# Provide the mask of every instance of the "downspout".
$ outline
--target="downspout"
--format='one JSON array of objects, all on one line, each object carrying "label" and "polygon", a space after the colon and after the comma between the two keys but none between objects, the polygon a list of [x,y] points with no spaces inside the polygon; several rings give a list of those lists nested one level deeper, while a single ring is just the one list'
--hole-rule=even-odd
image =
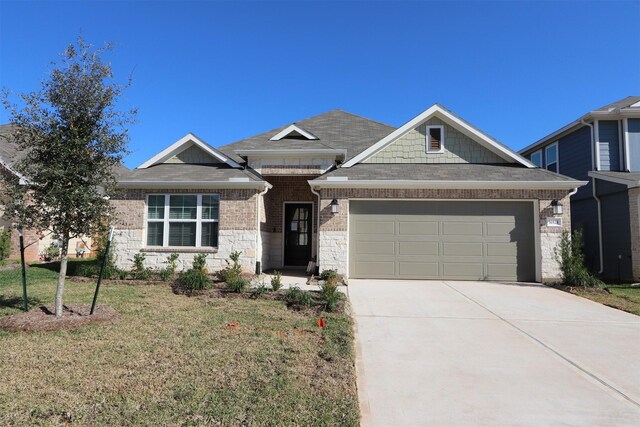
[{"label": "downspout", "polygon": [[310,186],[310,191],[318,197],[316,222],[317,226],[316,241],[316,270],[320,269],[319,268],[319,260],[320,238],[320,223],[321,201],[321,196],[319,192],[315,191],[313,187]]},{"label": "downspout", "polygon": [[269,184],[265,182],[265,187],[264,191],[260,192],[256,200],[257,206],[257,211],[256,246],[256,253],[255,274],[262,274],[262,263],[261,265],[263,250],[262,245],[260,215],[260,202],[263,198],[270,188]]},{"label": "downspout", "polygon": [[[592,180],[592,189],[593,197],[596,202],[597,206],[598,228],[599,252],[599,269],[598,274],[602,274],[604,269],[603,258],[603,249],[602,226],[601,201],[598,197],[596,187],[596,178],[591,176]],[[595,132],[593,124],[588,123],[583,119],[581,119],[581,124],[591,127],[591,144],[592,150],[597,150],[597,147],[595,147],[596,142],[594,136],[594,132]],[[598,170],[599,168],[597,164],[593,162],[593,169]],[[591,151],[594,152],[597,154],[597,151]]]}]

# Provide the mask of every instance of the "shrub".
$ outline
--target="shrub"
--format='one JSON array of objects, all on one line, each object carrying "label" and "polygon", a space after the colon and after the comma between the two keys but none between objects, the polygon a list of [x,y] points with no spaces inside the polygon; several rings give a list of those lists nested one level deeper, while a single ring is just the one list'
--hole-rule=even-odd
[{"label": "shrub", "polygon": [[231,253],[230,256],[232,262],[231,264],[228,260],[227,263],[232,265],[223,269],[218,273],[219,278],[226,283],[233,281],[240,277],[242,269],[239,260],[241,252],[236,251]]},{"label": "shrub", "polygon": [[9,229],[0,232],[0,261],[7,259],[10,255],[11,245],[10,241],[11,233]]},{"label": "shrub", "polygon": [[277,292],[282,286],[282,273],[278,271],[274,271],[274,275],[271,278],[271,287],[274,292]]},{"label": "shrub", "polygon": [[45,249],[42,255],[46,261],[53,260],[57,259],[60,255],[60,247],[54,242],[53,242]]},{"label": "shrub", "polygon": [[165,262],[168,266],[165,268],[160,270],[159,275],[162,281],[166,281],[170,280],[174,275],[177,268],[177,259],[179,258],[179,254],[175,253],[171,253],[167,258]]},{"label": "shrub", "polygon": [[89,277],[98,276],[100,267],[98,265],[91,263],[85,263],[83,264],[78,266],[75,272],[76,275],[80,276]]},{"label": "shrub", "polygon": [[138,253],[134,255],[133,262],[133,267],[131,270],[131,277],[136,280],[148,280],[152,277],[152,272],[144,266],[144,262],[147,256],[143,253]]},{"label": "shrub", "polygon": [[193,261],[193,269],[195,270],[199,270],[206,273],[206,260],[207,254],[203,253],[198,253],[200,254],[195,255]]},{"label": "shrub", "polygon": [[326,282],[328,282],[335,285],[338,282],[339,276],[336,270],[332,269],[326,269],[328,270],[323,270],[321,274],[320,275],[320,279]]},{"label": "shrub", "polygon": [[176,281],[177,284],[189,290],[201,290],[209,288],[211,285],[211,281],[207,274],[203,271],[198,269],[191,269],[184,272],[179,275]]},{"label": "shrub", "polygon": [[259,298],[263,295],[268,292],[268,289],[264,282],[259,284],[253,289],[253,290],[250,297],[255,299]]},{"label": "shrub", "polygon": [[294,286],[289,289],[285,295],[285,299],[289,305],[296,306],[307,307],[311,306],[313,301],[310,293],[299,288]]},{"label": "shrub", "polygon": [[227,281],[226,282],[227,289],[237,293],[241,293],[249,286],[249,282],[245,279],[238,275],[238,276]]},{"label": "shrub", "polygon": [[572,237],[568,232],[563,232],[560,243],[555,250],[555,256],[560,265],[562,284],[569,286],[577,286],[596,287],[604,283],[592,275],[584,265],[584,255],[582,251],[583,244],[582,239],[582,234],[580,230],[575,230]]},{"label": "shrub", "polygon": [[337,281],[337,277],[332,277],[326,281],[320,288],[321,292],[320,293],[321,299],[327,311],[335,311],[339,303],[344,300],[344,295],[338,290]]}]

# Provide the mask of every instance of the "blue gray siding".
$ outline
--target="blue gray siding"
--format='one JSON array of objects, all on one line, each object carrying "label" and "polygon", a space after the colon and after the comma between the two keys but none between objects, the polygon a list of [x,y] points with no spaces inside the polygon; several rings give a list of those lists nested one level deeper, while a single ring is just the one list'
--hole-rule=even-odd
[{"label": "blue gray siding", "polygon": [[572,197],[571,206],[571,222],[572,230],[582,230],[583,236],[583,249],[585,257],[585,265],[592,271],[597,272],[599,269],[599,241],[597,215],[597,204],[593,198],[587,198],[575,201]]},{"label": "blue gray siding", "polygon": [[630,171],[635,172],[640,172],[640,119],[629,119],[627,124],[629,151]]},{"label": "blue gray siding", "polygon": [[599,170],[606,171],[620,171],[620,157],[618,125],[618,121],[612,120],[598,121],[600,157],[600,166]]},{"label": "blue gray siding", "polygon": [[[583,127],[565,136],[558,141],[558,150],[560,173],[578,180],[587,181],[591,180],[588,176],[588,172],[592,169],[591,128],[587,126]],[[592,197],[592,193],[591,184],[580,188],[571,200],[578,200],[587,197]]]}]

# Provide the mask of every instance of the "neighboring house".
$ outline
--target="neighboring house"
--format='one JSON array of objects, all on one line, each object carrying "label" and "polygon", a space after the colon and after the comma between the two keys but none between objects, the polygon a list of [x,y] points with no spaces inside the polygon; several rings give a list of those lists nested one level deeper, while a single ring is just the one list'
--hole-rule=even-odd
[{"label": "neighboring house", "polygon": [[[297,122],[216,149],[191,133],[120,178],[121,193],[111,198],[119,214],[115,244],[118,264],[127,269],[136,253],[145,253],[148,267],[161,268],[168,253],[178,252],[184,267],[188,267],[195,253],[207,252],[209,269],[222,268],[232,251],[242,251],[242,265],[251,270],[304,266],[316,258],[319,270],[334,269],[350,278],[473,279],[536,281],[557,279],[560,273],[553,253],[563,230],[569,230],[569,194],[584,183],[539,168],[437,104],[397,129],[338,109]],[[553,204],[565,206],[563,214],[554,214]]]},{"label": "neighboring house", "polygon": [[[10,124],[0,125],[0,174],[7,176],[20,176],[14,169],[14,165],[23,157],[24,153],[13,140],[12,135],[15,126]],[[25,251],[25,260],[28,262],[40,260],[40,256],[55,239],[48,230],[41,231],[30,229],[25,229],[23,233],[24,237]],[[0,198],[0,230],[11,229],[11,250],[10,259],[20,259],[19,238],[18,233],[5,211],[3,202]],[[87,238],[80,239],[74,237],[69,244],[69,253],[72,257],[76,255],[81,248],[86,256],[90,255],[91,239]],[[0,191],[3,183],[0,177]],[[120,170],[127,169],[122,166]]]},{"label": "neighboring house", "polygon": [[583,230],[586,260],[591,268],[609,279],[640,280],[640,220],[639,215],[640,193],[640,96],[631,96],[590,112],[520,151],[520,153],[538,166],[581,180],[589,180],[588,184],[571,197],[571,216],[573,228]]}]

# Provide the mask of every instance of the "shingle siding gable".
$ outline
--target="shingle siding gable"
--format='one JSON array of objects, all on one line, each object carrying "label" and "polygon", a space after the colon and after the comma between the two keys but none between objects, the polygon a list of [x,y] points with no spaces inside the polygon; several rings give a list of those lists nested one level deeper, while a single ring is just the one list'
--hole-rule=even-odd
[{"label": "shingle siding gable", "polygon": [[[506,161],[477,142],[437,118],[433,118],[428,120],[390,144],[368,159],[363,163],[425,163],[430,164],[453,163],[477,163],[488,164],[507,163]],[[426,153],[426,128],[430,125],[439,125],[444,126],[444,153]]]}]

